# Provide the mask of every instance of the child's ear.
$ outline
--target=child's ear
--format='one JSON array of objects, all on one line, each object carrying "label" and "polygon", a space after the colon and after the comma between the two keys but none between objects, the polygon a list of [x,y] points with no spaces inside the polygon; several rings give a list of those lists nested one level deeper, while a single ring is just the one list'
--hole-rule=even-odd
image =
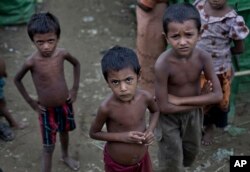
[{"label": "child's ear", "polygon": [[163,33],[162,31],[162,35],[166,44],[168,43],[167,36],[164,31]]},{"label": "child's ear", "polygon": [[141,79],[141,75],[142,73],[141,68],[138,75],[138,81],[142,80]]}]

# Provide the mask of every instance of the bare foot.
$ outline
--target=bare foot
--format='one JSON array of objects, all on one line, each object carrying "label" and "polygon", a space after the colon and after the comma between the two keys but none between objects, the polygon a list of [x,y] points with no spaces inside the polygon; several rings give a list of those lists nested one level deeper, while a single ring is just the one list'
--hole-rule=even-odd
[{"label": "bare foot", "polygon": [[213,141],[213,127],[206,127],[205,131],[204,132],[204,136],[203,134],[202,139],[201,143],[206,146],[212,145]]},{"label": "bare foot", "polygon": [[77,161],[69,157],[64,157],[66,158],[61,158],[61,162],[62,161],[70,168],[75,171],[78,171],[80,167],[80,165],[79,161]]}]

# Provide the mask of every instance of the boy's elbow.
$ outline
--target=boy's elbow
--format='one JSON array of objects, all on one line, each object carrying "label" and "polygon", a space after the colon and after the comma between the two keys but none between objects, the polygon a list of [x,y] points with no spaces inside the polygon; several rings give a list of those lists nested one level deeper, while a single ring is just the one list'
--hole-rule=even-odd
[{"label": "boy's elbow", "polygon": [[216,94],[216,102],[220,102],[223,98],[223,94],[224,93],[220,92]]},{"label": "boy's elbow", "polygon": [[93,139],[96,139],[96,133],[98,133],[92,130],[90,130],[89,133],[89,137]]},{"label": "boy's elbow", "polygon": [[159,109],[159,113],[162,114],[167,114],[172,112],[172,109],[170,107],[166,106],[160,106]]}]

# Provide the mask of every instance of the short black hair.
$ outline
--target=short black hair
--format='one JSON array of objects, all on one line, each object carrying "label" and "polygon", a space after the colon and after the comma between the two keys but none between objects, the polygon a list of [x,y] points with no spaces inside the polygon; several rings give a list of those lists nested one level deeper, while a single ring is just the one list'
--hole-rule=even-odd
[{"label": "short black hair", "polygon": [[194,20],[196,24],[198,31],[200,31],[201,27],[201,22],[200,15],[197,9],[192,4],[188,3],[179,3],[171,5],[167,8],[166,9],[163,18],[163,28],[166,35],[168,32],[168,26],[170,22],[175,22],[182,23],[188,20]]},{"label": "short black hair", "polygon": [[57,38],[60,38],[61,28],[60,30],[60,25],[58,19],[54,15],[49,12],[40,12],[42,13],[37,13],[32,15],[27,25],[27,31],[30,38],[33,42],[33,38],[35,34],[43,34],[53,32],[57,35]]},{"label": "short black hair", "polygon": [[107,82],[108,80],[108,72],[113,71],[118,71],[126,68],[130,68],[138,75],[140,74],[140,70],[141,68],[136,54],[132,49],[124,47],[118,46],[114,46],[114,47],[108,50],[104,55],[101,61],[102,72],[104,77]]}]

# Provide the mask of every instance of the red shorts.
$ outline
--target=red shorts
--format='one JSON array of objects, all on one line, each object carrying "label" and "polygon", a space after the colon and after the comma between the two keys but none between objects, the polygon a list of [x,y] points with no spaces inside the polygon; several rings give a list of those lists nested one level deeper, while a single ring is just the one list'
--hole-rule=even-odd
[{"label": "red shorts", "polygon": [[105,172],[153,172],[152,167],[152,165],[148,151],[145,154],[141,161],[133,165],[129,166],[127,166],[121,165],[114,161],[113,160],[107,151],[106,147],[105,145],[104,154]]},{"label": "red shorts", "polygon": [[57,107],[52,107],[46,108],[46,111],[39,115],[39,120],[43,142],[44,145],[50,145],[55,144],[56,140],[56,134],[57,132],[61,132],[70,131],[76,128],[75,122],[74,119],[73,108],[71,103],[66,103],[61,106]]}]

